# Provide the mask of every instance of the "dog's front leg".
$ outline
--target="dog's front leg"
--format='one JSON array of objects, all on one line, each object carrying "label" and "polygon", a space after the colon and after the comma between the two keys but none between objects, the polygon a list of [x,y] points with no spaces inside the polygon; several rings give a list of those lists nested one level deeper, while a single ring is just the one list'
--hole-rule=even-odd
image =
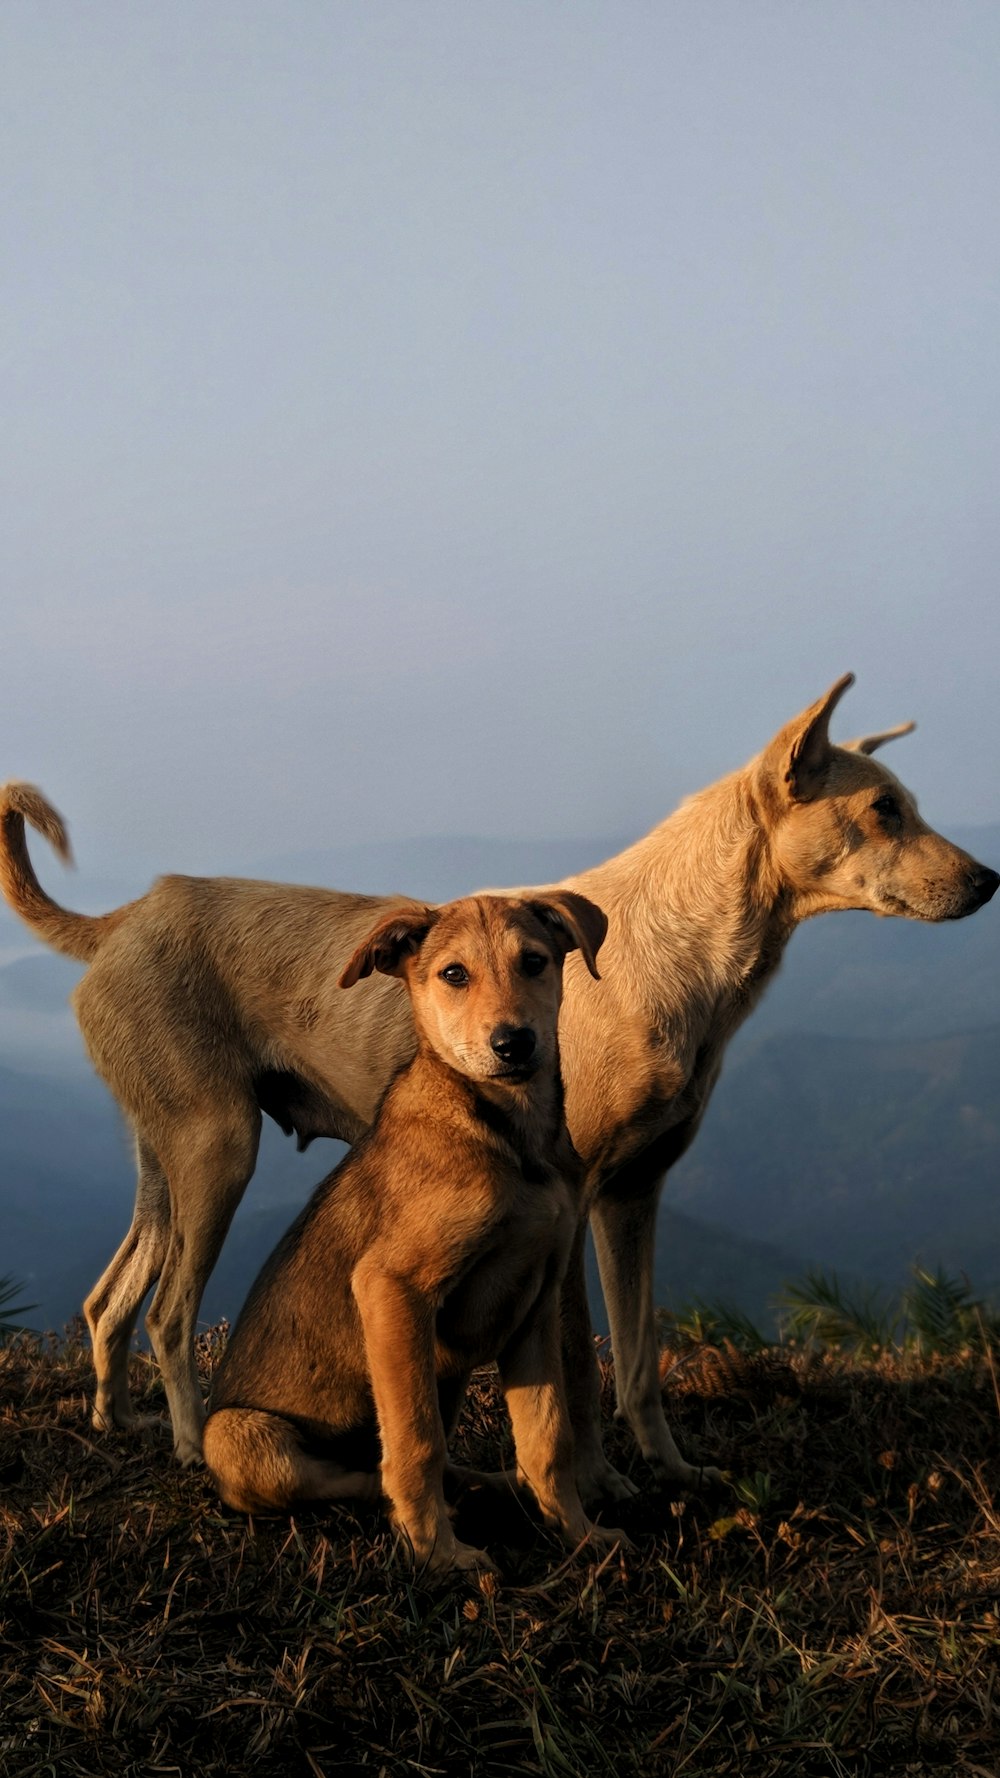
[{"label": "dog's front leg", "polygon": [[561,1287],[561,1321],[563,1372],[575,1448],[574,1465],[578,1492],[589,1507],[632,1498],[639,1490],[609,1462],[604,1453],[601,1434],[600,1375],[594,1345],[587,1294],[584,1262],[586,1225],[582,1220],[576,1233],[566,1274]]},{"label": "dog's front leg", "polygon": [[366,1257],[354,1270],[352,1287],[361,1317],[380,1437],[382,1488],[391,1503],[394,1521],[409,1544],[415,1565],[431,1570],[495,1568],[485,1552],[458,1542],[447,1513],[443,1486],[446,1457],[445,1433],[440,1411],[434,1363],[434,1304],[407,1280],[379,1268],[378,1262]]},{"label": "dog's front leg", "polygon": [[584,1512],[573,1471],[573,1435],[564,1387],[557,1291],[552,1289],[499,1356],[500,1375],[510,1415],[516,1454],[518,1483],[531,1489],[547,1523],[574,1545],[588,1538],[596,1546],[629,1542],[624,1532],[596,1527]]},{"label": "dog's front leg", "polygon": [[591,1216],[603,1290],[610,1322],[619,1416],[627,1421],[647,1462],[660,1482],[694,1488],[723,1481],[717,1468],[693,1466],[682,1457],[666,1422],[661,1400],[653,1293],[653,1264],[659,1186],[633,1195],[599,1197],[592,1207]]}]

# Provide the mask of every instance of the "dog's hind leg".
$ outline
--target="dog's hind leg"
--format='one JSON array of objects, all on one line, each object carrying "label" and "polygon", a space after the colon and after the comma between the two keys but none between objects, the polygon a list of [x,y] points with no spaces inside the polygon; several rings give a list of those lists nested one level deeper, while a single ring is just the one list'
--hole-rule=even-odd
[{"label": "dog's hind leg", "polygon": [[628,1500],[639,1490],[611,1464],[604,1453],[601,1434],[600,1379],[592,1332],[584,1263],[585,1222],[580,1222],[561,1290],[561,1323],[563,1372],[575,1447],[574,1467],[579,1494],[587,1507],[596,1507],[603,1502]]},{"label": "dog's hind leg", "polygon": [[723,1480],[718,1469],[690,1465],[682,1456],[667,1425],[661,1401],[653,1295],[653,1260],[658,1189],[646,1189],[630,1195],[605,1195],[597,1198],[590,1212],[603,1289],[610,1322],[619,1416],[627,1420],[644,1456],[659,1481],[694,1488]]},{"label": "dog's hind leg", "polygon": [[162,1375],[173,1429],[175,1454],[184,1466],[201,1461],[204,1407],[194,1354],[195,1323],[203,1292],[234,1214],[255,1166],[262,1117],[254,1100],[232,1101],[222,1114],[212,1105],[202,1106],[171,1132],[171,1145],[161,1153],[172,1200],[172,1228],[159,1283],[145,1323]]},{"label": "dog's hind leg", "polygon": [[134,1214],[128,1234],[83,1306],[92,1341],[97,1385],[92,1418],[95,1429],[128,1428],[136,1424],[128,1387],[128,1351],[130,1339],[143,1298],[161,1271],[168,1248],[170,1229],[170,1203],[167,1182],[154,1150],[138,1135],[136,1141],[138,1180]]},{"label": "dog's hind leg", "polygon": [[340,1463],[308,1454],[295,1427],[276,1414],[249,1408],[223,1408],[211,1414],[205,1426],[204,1457],[221,1497],[227,1505],[243,1512],[274,1512],[287,1510],[298,1503],[343,1499],[378,1499],[381,1492],[379,1472],[348,1470]]}]

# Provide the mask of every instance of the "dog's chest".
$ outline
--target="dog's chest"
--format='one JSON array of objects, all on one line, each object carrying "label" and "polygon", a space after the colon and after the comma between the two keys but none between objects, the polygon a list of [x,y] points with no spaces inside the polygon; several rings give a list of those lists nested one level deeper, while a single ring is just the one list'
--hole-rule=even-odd
[{"label": "dog's chest", "polygon": [[715,1032],[698,1048],[682,1060],[669,1047],[650,1044],[644,1068],[628,1082],[614,1082],[601,1120],[590,1109],[591,1128],[580,1135],[574,1126],[573,1134],[587,1161],[587,1200],[623,1167],[655,1160],[658,1168],[672,1164],[694,1135],[718,1077],[725,1044]]},{"label": "dog's chest", "polygon": [[549,1170],[547,1177],[512,1179],[482,1244],[444,1294],[435,1320],[439,1362],[444,1369],[464,1370],[497,1357],[547,1291],[556,1290],[564,1270],[577,1219],[574,1194],[561,1175]]}]

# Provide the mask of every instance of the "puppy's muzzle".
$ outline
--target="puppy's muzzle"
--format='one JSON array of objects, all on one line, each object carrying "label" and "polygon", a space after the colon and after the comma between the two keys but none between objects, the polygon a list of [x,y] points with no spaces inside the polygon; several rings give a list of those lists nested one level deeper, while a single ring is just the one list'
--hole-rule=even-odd
[{"label": "puppy's muzzle", "polygon": [[514,1074],[527,1074],[533,1071],[536,1046],[536,1034],[530,1027],[499,1024],[491,1033],[490,1046],[494,1054],[503,1065],[503,1072]]}]

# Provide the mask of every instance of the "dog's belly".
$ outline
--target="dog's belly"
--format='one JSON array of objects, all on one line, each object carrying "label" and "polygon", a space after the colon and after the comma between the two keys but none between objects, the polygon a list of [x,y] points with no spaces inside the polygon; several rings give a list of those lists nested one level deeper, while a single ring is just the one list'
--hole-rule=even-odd
[{"label": "dog's belly", "polygon": [[330,1087],[321,1088],[293,1069],[268,1068],[261,1071],[254,1080],[254,1090],[261,1110],[275,1121],[286,1135],[296,1134],[298,1150],[303,1151],[315,1137],[327,1137],[353,1143],[368,1127]]}]

